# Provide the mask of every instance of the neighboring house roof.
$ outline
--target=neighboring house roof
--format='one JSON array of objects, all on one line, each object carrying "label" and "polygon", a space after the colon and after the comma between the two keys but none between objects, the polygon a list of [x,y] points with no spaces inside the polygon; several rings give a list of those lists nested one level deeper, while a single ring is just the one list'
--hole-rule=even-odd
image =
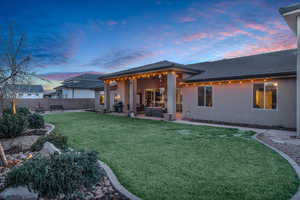
[{"label": "neighboring house roof", "polygon": [[220,60],[211,62],[206,62],[187,65],[190,68],[194,68],[199,70],[203,70],[204,72],[198,74],[184,79],[185,82],[213,81],[222,80],[238,79],[249,78],[270,77],[288,75],[296,75],[297,50],[293,49],[291,50],[287,50],[267,53],[249,56],[229,59]]},{"label": "neighboring house roof", "polygon": [[184,65],[168,61],[161,61],[154,63],[145,65],[138,67],[133,68],[112,73],[102,75],[98,78],[107,78],[119,76],[134,74],[139,73],[152,71],[165,69],[172,68],[179,69],[179,70],[195,72],[199,73],[198,69],[191,69],[187,67]]},{"label": "neighboring house roof", "polygon": [[16,92],[21,93],[43,93],[44,90],[43,89],[42,85],[29,85],[17,84],[19,85],[15,85],[16,91]]},{"label": "neighboring house roof", "polygon": [[104,84],[103,81],[98,79],[99,78],[99,74],[82,74],[82,75],[65,80],[62,85],[54,89],[65,88],[69,88],[86,89],[102,89],[104,88]]},{"label": "neighboring house roof", "polygon": [[49,91],[44,91],[44,96],[47,96],[56,95],[56,91],[54,90],[55,91],[51,90],[47,90]]},{"label": "neighboring house roof", "polygon": [[95,80],[100,81],[98,80],[99,76],[102,76],[99,74],[95,74],[85,73],[87,74],[83,74],[75,77],[72,77],[68,79],[64,80],[64,82],[74,80]]},{"label": "neighboring house roof", "polygon": [[300,3],[296,3],[298,4],[294,4],[289,6],[279,8],[279,11],[281,15],[284,15],[286,13],[292,12],[292,11],[300,9]]}]

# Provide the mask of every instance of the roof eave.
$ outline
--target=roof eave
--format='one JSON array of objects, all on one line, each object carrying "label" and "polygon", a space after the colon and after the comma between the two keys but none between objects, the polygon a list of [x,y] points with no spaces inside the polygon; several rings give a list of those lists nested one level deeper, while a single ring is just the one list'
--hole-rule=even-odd
[{"label": "roof eave", "polygon": [[202,79],[188,80],[188,78],[184,80],[182,81],[186,83],[201,82],[219,81],[236,80],[246,79],[259,78],[276,78],[283,77],[281,78],[288,77],[295,77],[296,75],[296,71],[291,71],[293,72],[285,72],[275,73],[263,74],[249,75],[239,76],[221,77],[205,79]]},{"label": "roof eave", "polygon": [[288,25],[295,34],[297,34],[297,17],[299,17],[300,15],[300,4],[296,4],[288,7],[283,7],[279,9],[279,12],[285,20]]},{"label": "roof eave", "polygon": [[133,72],[124,73],[120,74],[111,74],[104,75],[101,77],[98,78],[101,80],[110,79],[112,78],[128,76],[141,74],[146,73],[156,72],[167,71],[172,71],[188,73],[193,74],[197,74],[203,72],[202,70],[197,70],[189,68],[173,66],[169,67],[164,67],[158,68],[154,70],[153,69],[145,70],[141,70]]}]

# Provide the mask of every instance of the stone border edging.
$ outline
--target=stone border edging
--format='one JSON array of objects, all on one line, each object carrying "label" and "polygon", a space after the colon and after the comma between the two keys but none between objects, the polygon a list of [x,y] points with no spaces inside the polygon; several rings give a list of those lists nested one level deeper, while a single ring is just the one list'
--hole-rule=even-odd
[{"label": "stone border edging", "polygon": [[50,126],[50,129],[46,131],[48,132],[45,133],[45,135],[50,135],[53,131],[55,129],[55,125],[49,123],[45,123],[45,125]]},{"label": "stone border edging", "polygon": [[104,169],[108,177],[112,184],[118,192],[119,192],[126,197],[131,200],[142,200],[142,199],[129,192],[123,185],[121,185],[116,176],[108,165],[103,162],[99,160],[98,159],[98,163],[100,167]]},{"label": "stone border edging", "polygon": [[[298,177],[299,180],[300,178],[300,168],[298,164],[291,158],[288,155],[274,147],[257,138],[258,135],[262,133],[257,133],[251,137],[260,143],[264,145],[277,153],[282,157],[287,160],[289,164],[290,164],[296,173]],[[298,190],[291,199],[292,200],[299,200],[300,198],[300,187],[299,185]]]},{"label": "stone border edging", "polygon": [[[99,160],[98,161],[99,167],[101,167],[106,173],[106,174],[111,182],[111,183],[115,188],[116,190],[126,197],[131,200],[143,200],[128,191],[125,187],[121,185],[116,176],[113,172],[110,167],[103,162]],[[44,124],[50,126],[50,128],[46,133],[45,135],[48,135],[52,133],[55,128],[55,125],[48,123],[46,123]]]}]

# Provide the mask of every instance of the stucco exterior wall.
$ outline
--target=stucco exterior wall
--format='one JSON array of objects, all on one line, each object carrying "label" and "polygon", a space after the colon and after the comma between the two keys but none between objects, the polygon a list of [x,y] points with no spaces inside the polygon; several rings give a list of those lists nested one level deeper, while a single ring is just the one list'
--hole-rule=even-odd
[{"label": "stucco exterior wall", "polygon": [[289,128],[296,128],[296,78],[292,79],[282,79],[274,80],[278,83],[277,106],[277,110],[271,110],[253,109],[253,83],[252,83],[217,85],[213,85],[213,107],[198,107],[198,94],[197,87],[187,87],[183,88],[183,117],[198,120],[207,120],[232,123],[237,123],[267,126],[279,126]]},{"label": "stucco exterior wall", "polygon": [[62,98],[95,98],[95,90],[83,89],[74,89],[74,97],[73,94],[73,89],[63,89],[62,92]]}]

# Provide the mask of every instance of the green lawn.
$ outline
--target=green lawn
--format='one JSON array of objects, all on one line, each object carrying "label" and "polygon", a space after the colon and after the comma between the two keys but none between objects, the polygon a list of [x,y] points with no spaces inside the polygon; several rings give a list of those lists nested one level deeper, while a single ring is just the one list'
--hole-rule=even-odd
[{"label": "green lawn", "polygon": [[251,138],[252,132],[243,132],[233,129],[216,128],[205,126],[196,126],[149,120],[135,119],[124,117],[88,113],[75,113],[55,114],[46,116],[46,120],[56,125],[56,132],[68,136],[70,145],[77,149],[92,149],[98,151],[100,159],[107,163],[114,171],[123,185],[130,191],[145,200],[190,200],[194,199],[217,200],[287,200],[296,192],[299,182],[295,173],[286,161],[275,153],[252,139]]}]

